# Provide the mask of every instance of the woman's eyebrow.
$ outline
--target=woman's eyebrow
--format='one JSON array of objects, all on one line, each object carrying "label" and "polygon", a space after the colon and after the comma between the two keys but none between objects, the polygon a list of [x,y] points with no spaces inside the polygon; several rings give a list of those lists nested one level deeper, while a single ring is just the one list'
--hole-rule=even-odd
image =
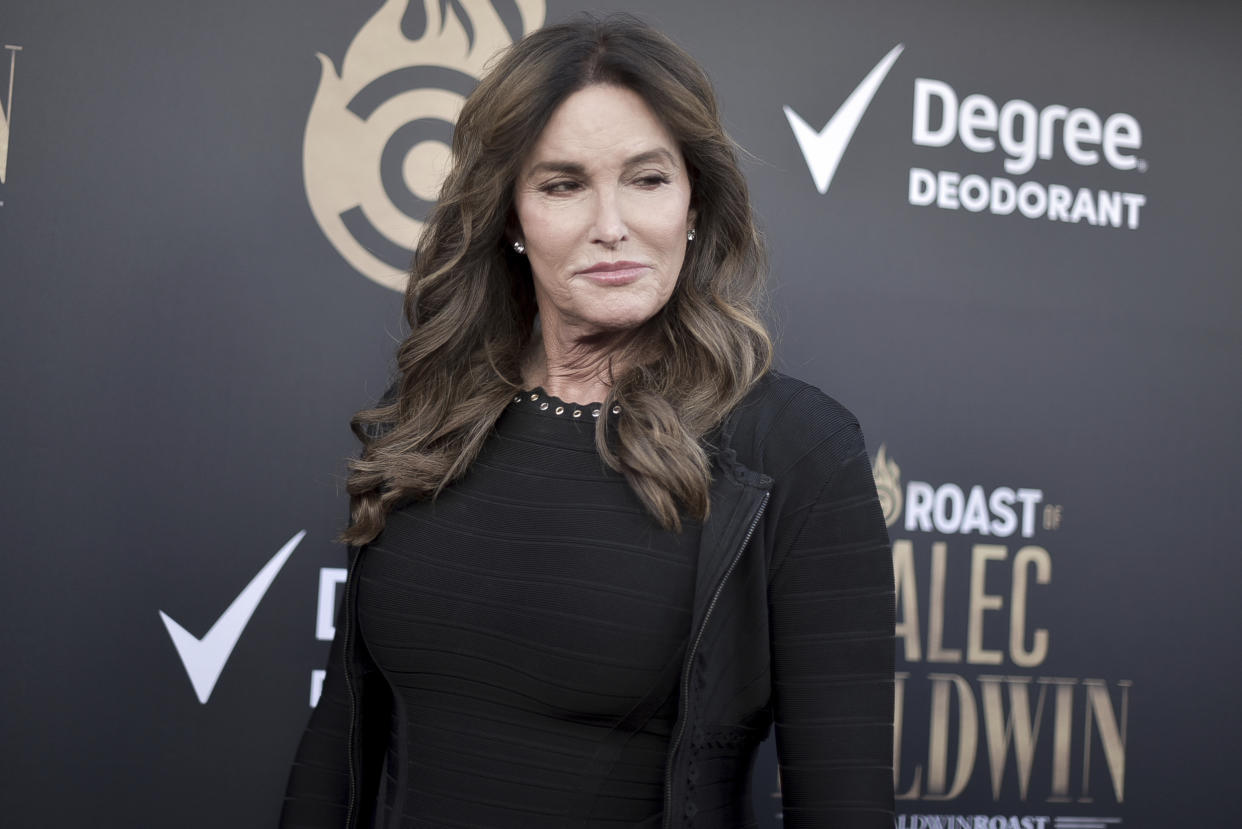
[{"label": "woman's eyebrow", "polygon": [[630,167],[655,161],[660,161],[672,166],[676,166],[676,162],[673,154],[666,149],[662,148],[650,150],[632,156],[625,161],[624,166]]},{"label": "woman's eyebrow", "polygon": [[581,176],[586,174],[585,168],[580,164],[572,162],[558,161],[542,161],[533,165],[528,172],[528,176],[543,172],[558,173]]},{"label": "woman's eyebrow", "polygon": [[[586,176],[586,170],[584,166],[576,162],[550,160],[537,162],[529,170],[527,175],[535,175],[541,173],[554,173],[581,176]],[[623,167],[628,168],[655,161],[661,162],[677,167],[673,154],[663,147],[636,154],[626,159],[623,163]]]}]

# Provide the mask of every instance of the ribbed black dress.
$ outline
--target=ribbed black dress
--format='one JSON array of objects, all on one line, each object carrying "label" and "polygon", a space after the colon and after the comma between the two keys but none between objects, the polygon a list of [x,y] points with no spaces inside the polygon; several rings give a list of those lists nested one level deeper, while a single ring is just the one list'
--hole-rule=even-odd
[{"label": "ribbed black dress", "polygon": [[[594,446],[595,413],[601,407],[569,404],[536,390],[524,393],[507,408],[468,474],[432,501],[415,502],[393,512],[362,558],[358,598],[359,632],[391,687],[395,705],[379,814],[381,827],[609,827],[660,825],[666,747],[677,710],[675,683],[668,684],[669,697],[605,770],[593,759],[614,725],[656,686],[662,670],[674,661],[688,635],[700,525],[686,521],[679,535],[660,529],[620,475],[605,467]],[[598,418],[625,416],[599,411]]]}]

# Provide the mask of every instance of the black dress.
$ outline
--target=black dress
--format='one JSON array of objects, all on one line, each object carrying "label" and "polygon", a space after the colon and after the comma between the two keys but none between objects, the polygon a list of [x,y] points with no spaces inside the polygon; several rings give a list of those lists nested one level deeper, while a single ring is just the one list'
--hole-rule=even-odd
[{"label": "black dress", "polygon": [[[361,560],[358,605],[360,635],[390,685],[395,706],[376,825],[387,827],[474,827],[659,826],[668,738],[677,713],[676,683],[660,680],[678,660],[689,631],[700,526],[687,520],[680,535],[661,529],[621,476],[604,465],[594,446],[595,419],[625,416],[559,400],[537,390],[523,393],[506,410],[470,471],[433,501],[417,501],[395,511]],[[619,721],[654,690],[662,701],[644,725],[601,761],[600,750]]]}]

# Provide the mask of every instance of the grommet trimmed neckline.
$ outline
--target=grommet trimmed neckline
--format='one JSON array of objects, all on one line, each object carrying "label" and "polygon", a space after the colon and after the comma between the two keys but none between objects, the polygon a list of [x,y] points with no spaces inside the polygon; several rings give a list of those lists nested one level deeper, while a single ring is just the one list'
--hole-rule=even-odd
[{"label": "grommet trimmed neckline", "polygon": [[[519,391],[513,396],[512,406],[558,418],[579,420],[588,413],[592,419],[598,419],[604,410],[601,403],[579,404],[568,402],[549,394],[541,386],[533,389]],[[621,406],[615,403],[609,411],[614,415],[621,415]]]}]

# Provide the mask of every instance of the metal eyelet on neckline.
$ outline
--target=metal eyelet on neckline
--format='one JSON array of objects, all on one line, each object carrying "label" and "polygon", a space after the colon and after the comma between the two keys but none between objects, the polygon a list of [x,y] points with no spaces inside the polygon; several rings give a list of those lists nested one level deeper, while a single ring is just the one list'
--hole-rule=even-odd
[{"label": "metal eyelet on neckline", "polygon": [[590,409],[577,408],[560,400],[554,396],[544,394],[538,391],[533,392],[521,391],[513,397],[514,404],[521,404],[525,402],[537,402],[539,411],[548,411],[558,416],[566,414],[575,419],[579,419],[589,411],[591,417],[597,419],[606,411],[618,416],[621,412],[621,406],[617,403],[607,410],[602,407]]}]

